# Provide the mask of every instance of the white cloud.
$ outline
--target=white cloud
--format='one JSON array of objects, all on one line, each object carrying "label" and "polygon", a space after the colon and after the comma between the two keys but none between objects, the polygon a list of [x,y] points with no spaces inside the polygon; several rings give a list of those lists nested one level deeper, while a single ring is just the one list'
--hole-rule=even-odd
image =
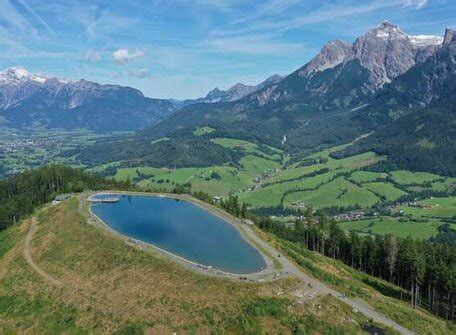
[{"label": "white cloud", "polygon": [[138,50],[134,52],[131,52],[127,49],[119,49],[112,54],[112,55],[115,62],[120,65],[123,65],[130,61],[140,58],[144,57],[146,52]]},{"label": "white cloud", "polygon": [[409,6],[417,8],[415,9],[420,9],[428,4],[428,0],[403,0],[404,6]]},{"label": "white cloud", "polygon": [[46,28],[47,31],[53,35],[56,35],[55,31],[51,28],[48,24],[34,9],[29,6],[25,0],[18,0],[21,5],[38,20],[42,26]]},{"label": "white cloud", "polygon": [[130,75],[136,78],[141,78],[139,79],[150,77],[150,71],[147,69],[141,69],[136,71],[132,71],[131,70]]}]

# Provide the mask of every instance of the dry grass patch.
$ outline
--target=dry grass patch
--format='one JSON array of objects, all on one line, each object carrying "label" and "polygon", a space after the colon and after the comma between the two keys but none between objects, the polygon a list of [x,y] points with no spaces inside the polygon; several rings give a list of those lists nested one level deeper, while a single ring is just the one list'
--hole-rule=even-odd
[{"label": "dry grass patch", "polygon": [[[328,297],[319,298],[303,303],[297,302],[292,294],[301,284],[292,278],[266,284],[251,284],[211,278],[190,271],[172,262],[141,251],[126,244],[121,240],[88,224],[84,206],[80,206],[76,198],[67,202],[39,213],[39,227],[31,246],[31,254],[37,265],[47,273],[63,283],[63,287],[56,287],[46,282],[29,267],[22,255],[23,245],[22,241],[28,226],[27,222],[17,228],[17,242],[0,261],[2,271],[0,277],[0,334],[18,331],[33,333],[117,333],[122,334],[191,333],[206,334],[215,333],[280,333],[287,334],[301,331],[322,333],[329,329],[332,333],[345,334],[361,333],[359,323],[365,321],[363,317],[355,315],[344,306]],[[341,322],[342,318],[354,319],[354,323]],[[279,296],[276,292],[286,292]]]}]

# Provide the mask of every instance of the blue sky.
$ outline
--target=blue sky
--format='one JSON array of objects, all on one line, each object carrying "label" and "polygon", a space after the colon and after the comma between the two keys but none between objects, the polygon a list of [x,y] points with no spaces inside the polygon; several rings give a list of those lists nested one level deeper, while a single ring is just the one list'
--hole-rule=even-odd
[{"label": "blue sky", "polygon": [[337,38],[351,41],[383,20],[391,21],[410,34],[443,34],[445,27],[456,27],[456,0],[340,0],[336,1],[276,0],[152,0],[148,1],[130,0],[75,1],[63,0],[0,0],[0,69],[20,65],[32,71],[74,79],[81,78],[100,82],[127,85],[141,89],[147,96],[165,98],[187,98],[205,95],[212,87],[226,88],[237,82],[254,84],[275,73],[287,74],[304,64],[329,40]]}]

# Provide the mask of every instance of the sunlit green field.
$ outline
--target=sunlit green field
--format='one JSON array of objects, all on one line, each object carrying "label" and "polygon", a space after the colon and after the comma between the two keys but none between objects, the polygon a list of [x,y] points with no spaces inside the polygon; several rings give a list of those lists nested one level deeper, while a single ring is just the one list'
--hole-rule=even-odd
[{"label": "sunlit green field", "polygon": [[[240,200],[254,207],[291,206],[297,203],[311,205],[317,209],[332,207],[352,208],[356,206],[367,208],[386,202],[396,201],[412,192],[427,190],[446,191],[454,180],[452,179],[428,173],[404,171],[380,172],[368,171],[370,166],[387,158],[369,152],[341,159],[335,159],[330,156],[331,152],[339,150],[347,145],[330,148],[312,154],[290,165],[283,164],[281,149],[237,139],[225,138],[214,138],[209,141],[221,146],[241,152],[244,156],[235,165],[171,169],[147,167],[118,168],[114,176],[118,180],[130,180],[145,188],[170,190],[179,185],[191,185],[192,190],[206,192],[214,196],[226,196],[233,193],[239,195]],[[195,137],[213,133],[213,128],[202,127],[194,130]],[[109,164],[106,168],[113,167]]]},{"label": "sunlit green field", "polygon": [[38,129],[31,132],[15,130],[4,127],[0,132],[0,153],[3,151],[3,144],[9,146],[13,143],[22,143],[16,150],[0,154],[0,172],[3,168],[6,174],[13,173],[53,163],[60,163],[76,167],[84,167],[81,163],[76,160],[74,156],[70,155],[61,155],[65,152],[77,148],[82,148],[94,143],[97,140],[108,135],[97,134],[83,129],[71,131]]},{"label": "sunlit green field", "polygon": [[437,234],[438,230],[437,229],[442,223],[437,220],[431,219],[424,221],[415,221],[408,219],[402,219],[383,216],[378,218],[372,218],[354,221],[341,222],[339,223],[342,228],[347,231],[354,230],[361,233],[385,235],[390,233],[402,237],[412,236],[412,237],[420,239],[427,239]]},{"label": "sunlit green field", "polygon": [[456,197],[449,197],[445,198],[439,197],[435,197],[435,198],[424,200],[417,203],[422,207],[403,206],[398,209],[403,211],[404,215],[409,215],[414,217],[425,218],[456,218]]},{"label": "sunlit green field", "polygon": [[396,187],[390,183],[382,182],[370,182],[372,183],[367,183],[362,186],[364,187],[373,193],[380,197],[390,201],[393,200],[393,201],[398,199],[403,196],[407,195],[407,192],[404,191]]},{"label": "sunlit green field", "polygon": [[390,174],[394,181],[399,184],[408,185],[421,185],[425,183],[438,181],[442,179],[442,177],[431,173],[423,172],[413,172],[401,170],[399,171],[395,171]]},{"label": "sunlit green field", "polygon": [[[118,180],[130,180],[147,189],[171,190],[180,185],[190,186],[193,191],[203,191],[213,196],[225,197],[232,193],[239,196],[240,201],[257,208],[281,206],[298,208],[303,205],[310,205],[315,209],[341,208],[345,212],[355,208],[367,209],[380,204],[385,204],[404,199],[412,192],[432,191],[447,192],[456,179],[428,173],[399,170],[388,172],[378,172],[369,170],[372,165],[387,159],[372,152],[365,153],[341,159],[334,159],[329,155],[347,145],[326,149],[312,154],[291,164],[285,164],[281,149],[237,139],[225,138],[212,138],[213,143],[242,153],[243,157],[235,164],[218,166],[170,169],[150,167],[117,168],[114,177]],[[384,216],[371,219],[340,223],[345,230],[354,230],[368,234],[382,234],[393,233],[399,236],[412,236],[416,238],[428,238],[437,234],[439,226],[443,224],[442,220],[456,216],[456,198],[435,198],[421,202],[431,208],[403,206],[396,208],[396,214],[401,213],[399,218]],[[214,131],[203,127],[194,131],[195,136],[203,136]],[[119,162],[103,167],[107,169],[115,167]]]}]

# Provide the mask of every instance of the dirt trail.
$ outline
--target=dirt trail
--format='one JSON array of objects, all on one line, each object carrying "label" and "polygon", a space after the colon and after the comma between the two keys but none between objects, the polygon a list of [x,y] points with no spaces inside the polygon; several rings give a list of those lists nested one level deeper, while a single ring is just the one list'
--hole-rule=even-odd
[{"label": "dirt trail", "polygon": [[30,227],[25,240],[23,253],[25,258],[27,262],[32,268],[35,272],[39,274],[45,281],[55,286],[63,286],[62,282],[54,278],[50,275],[41,269],[34,261],[31,255],[31,243],[32,239],[38,228],[36,216],[31,219]]},{"label": "dirt trail", "polygon": [[[364,300],[360,299],[352,299],[345,296],[315,278],[308,275],[298,266],[284,256],[275,258],[281,262],[283,268],[281,272],[293,275],[303,281],[307,288],[311,288],[317,295],[327,295],[329,294],[350,306],[372,320],[394,329],[402,334],[411,335],[415,333],[382,314],[378,312]],[[238,226],[242,226],[242,232],[246,235],[271,255],[278,255],[279,253],[276,249],[259,237],[253,230],[242,223],[242,220],[238,219],[216,207],[195,199],[189,199],[189,197],[183,196],[177,198],[188,200],[205,208],[215,214],[233,223]],[[36,216],[31,219],[30,227],[25,240],[23,254],[28,264],[47,282],[55,286],[63,286],[62,282],[54,278],[39,267],[33,260],[30,249],[32,239],[38,228]]]},{"label": "dirt trail", "polygon": [[[336,298],[368,317],[377,322],[392,328],[398,331],[402,334],[409,335],[416,334],[408,329],[407,329],[391,319],[378,312],[364,300],[360,299],[355,300],[347,297],[338,292],[315,278],[308,275],[299,267],[285,257],[281,257],[277,258],[281,263],[284,271],[292,274],[301,280],[307,285],[306,289],[310,289],[318,295],[327,295],[329,294]],[[278,251],[269,244],[257,236],[251,228],[246,229],[248,235],[272,255],[279,255]]]},{"label": "dirt trail", "polygon": [[[306,289],[310,288],[318,295],[326,295],[330,294],[338,299],[376,322],[383,324],[394,329],[402,334],[409,335],[415,334],[414,332],[402,326],[393,320],[378,312],[364,300],[360,299],[352,299],[345,296],[313,277],[307,274],[297,265],[285,257],[275,257],[282,265],[282,273],[292,274],[301,280],[307,285]],[[242,227],[243,233],[260,246],[272,256],[280,254],[275,248],[255,234],[255,232],[249,227],[243,224],[241,220],[215,207],[198,200],[191,199],[192,202],[195,202],[215,214]],[[184,200],[189,200],[188,198]]]}]

